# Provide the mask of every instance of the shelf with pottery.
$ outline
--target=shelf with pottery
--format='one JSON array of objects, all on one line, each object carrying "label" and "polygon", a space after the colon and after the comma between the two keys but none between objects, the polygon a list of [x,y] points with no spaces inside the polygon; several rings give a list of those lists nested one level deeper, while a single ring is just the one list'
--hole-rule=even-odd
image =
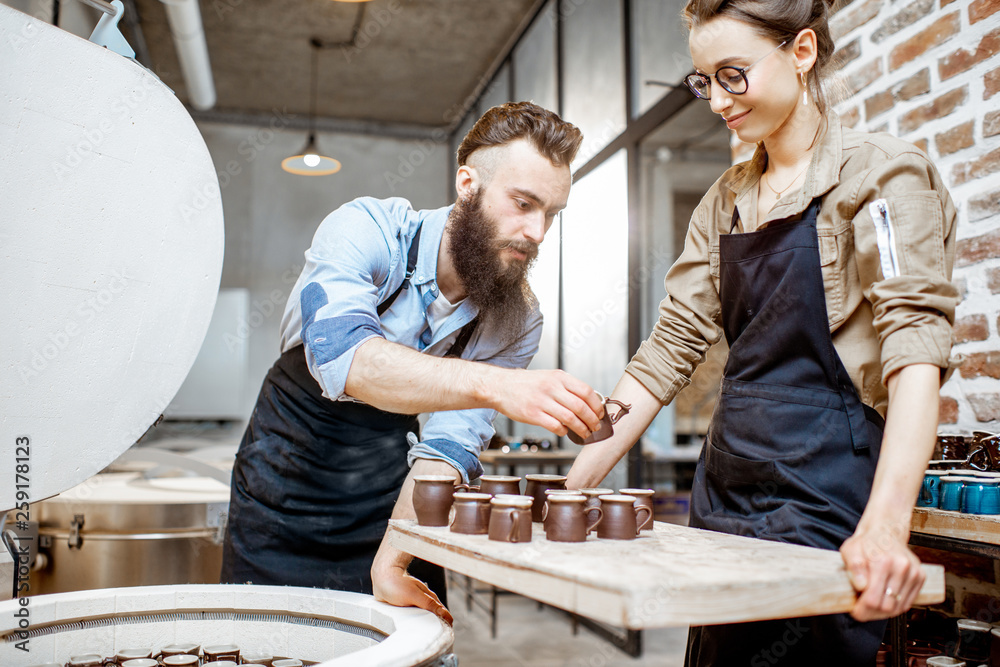
[{"label": "shelf with pottery", "polygon": [[929,508],[916,507],[911,518],[911,532],[970,541],[1000,546],[1000,515],[979,515]]},{"label": "shelf with pottery", "polygon": [[[569,543],[548,541],[540,524],[533,524],[532,542],[519,544],[491,541],[484,535],[455,534],[446,527],[423,527],[413,521],[392,520],[388,532],[393,547],[478,580],[613,626],[633,629],[760,620],[850,611],[856,598],[838,552],[724,534],[657,522],[653,532],[645,532],[635,540],[615,541],[589,536],[585,542]],[[918,604],[932,604],[945,600],[944,569],[936,565],[923,565],[927,576]]]}]

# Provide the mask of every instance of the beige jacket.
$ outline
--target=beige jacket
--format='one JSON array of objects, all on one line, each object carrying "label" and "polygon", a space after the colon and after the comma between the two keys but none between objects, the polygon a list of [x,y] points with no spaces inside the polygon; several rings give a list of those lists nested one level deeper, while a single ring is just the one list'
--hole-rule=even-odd
[{"label": "beige jacket", "polygon": [[[823,198],[817,228],[829,324],[834,344],[863,402],[885,415],[888,399],[885,378],[906,365],[922,362],[948,368],[953,320],[958,294],[951,280],[955,243],[956,209],[938,172],[926,155],[909,143],[885,134],[869,134],[842,127],[838,115],[830,112],[826,131],[814,154],[801,190],[785,195],[762,222],[756,218],[758,184],[766,158],[760,147],[750,161],[729,169],[709,190],[692,216],[682,254],[665,276],[666,297],[659,306],[660,318],[626,370],[666,405],[685,385],[710,346],[721,338],[719,286],[719,237],[730,230],[734,201],[741,219],[737,231],[755,231],[771,223],[803,212],[815,196]],[[879,234],[870,204],[884,200],[894,244],[882,224]],[[809,317],[809,312],[789,315]]]}]

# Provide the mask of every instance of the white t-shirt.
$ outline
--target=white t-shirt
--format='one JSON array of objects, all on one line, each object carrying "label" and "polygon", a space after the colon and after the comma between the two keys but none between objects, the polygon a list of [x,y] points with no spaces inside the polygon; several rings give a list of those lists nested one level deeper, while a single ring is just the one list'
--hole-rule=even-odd
[{"label": "white t-shirt", "polygon": [[427,319],[432,335],[436,335],[438,329],[445,320],[453,313],[454,313],[464,300],[463,299],[453,305],[442,293],[428,307],[426,313]]}]

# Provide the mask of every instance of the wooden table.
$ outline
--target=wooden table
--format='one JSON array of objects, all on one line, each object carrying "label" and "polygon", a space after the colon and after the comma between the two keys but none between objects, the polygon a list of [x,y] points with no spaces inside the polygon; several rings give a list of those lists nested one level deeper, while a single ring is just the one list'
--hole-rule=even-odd
[{"label": "wooden table", "polygon": [[[540,524],[535,524],[532,543],[512,544],[489,541],[486,536],[453,534],[448,528],[422,527],[411,521],[391,520],[388,534],[393,545],[405,552],[479,580],[601,622],[628,629],[713,624],[845,612],[854,607],[855,595],[838,552],[735,536],[657,522],[654,531],[633,541],[602,540],[592,536],[583,543],[547,542]],[[924,564],[927,579],[917,602],[927,605],[945,600],[943,567]]]},{"label": "wooden table", "polygon": [[[994,558],[1000,556],[1000,515],[975,515],[932,508],[915,508],[911,521],[911,537],[915,534],[933,537],[948,538],[977,544],[992,552]],[[922,542],[918,536],[916,543]],[[989,546],[995,547],[989,550]]]}]

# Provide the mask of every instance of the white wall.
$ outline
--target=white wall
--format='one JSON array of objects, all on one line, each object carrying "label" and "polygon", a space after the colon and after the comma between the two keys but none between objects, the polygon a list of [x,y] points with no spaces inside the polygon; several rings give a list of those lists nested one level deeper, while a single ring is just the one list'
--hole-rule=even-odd
[{"label": "white wall", "polygon": [[360,196],[405,197],[417,208],[435,208],[448,204],[447,185],[453,171],[448,146],[425,140],[414,141],[358,135],[320,134],[316,137],[321,150],[344,165],[338,174],[319,177],[297,176],[280,170],[281,159],[299,152],[307,140],[305,131],[282,129],[288,120],[277,112],[267,128],[205,123],[199,125],[214,160],[220,182],[225,217],[226,249],[221,286],[225,288],[247,288],[250,292],[250,309],[246,322],[231,334],[248,342],[250,365],[243,397],[246,417],[250,414],[263,377],[279,355],[279,325],[287,298],[302,266],[304,254],[321,219],[342,204]]}]

